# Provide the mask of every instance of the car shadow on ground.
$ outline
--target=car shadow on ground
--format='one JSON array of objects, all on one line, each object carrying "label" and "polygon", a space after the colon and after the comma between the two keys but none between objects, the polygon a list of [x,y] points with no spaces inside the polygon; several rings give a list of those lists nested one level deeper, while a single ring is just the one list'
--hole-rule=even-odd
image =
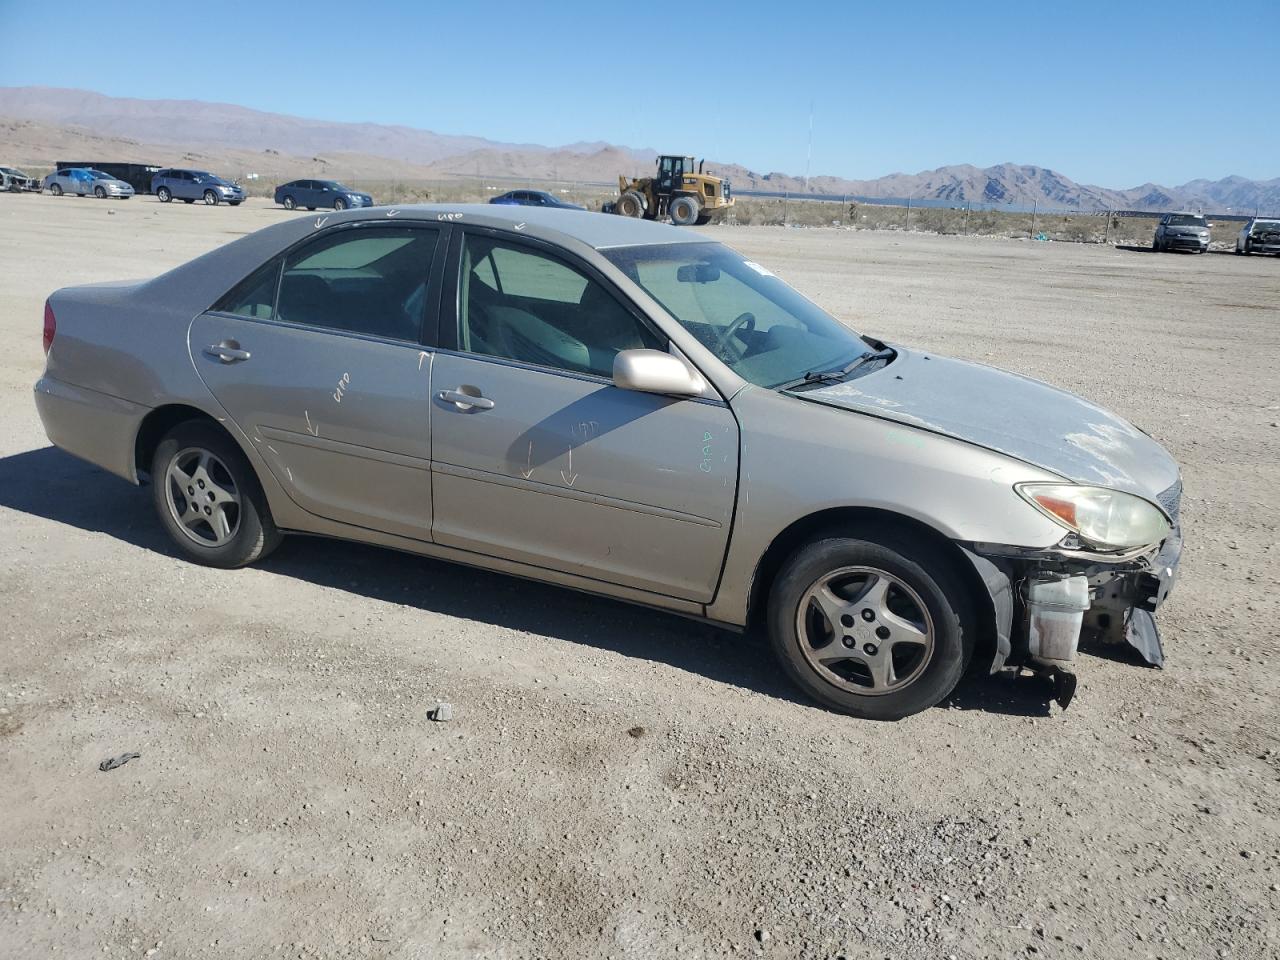
[{"label": "car shadow on ground", "polygon": [[[569,641],[643,660],[663,662],[678,669],[796,704],[813,705],[777,668],[761,630],[740,634],[667,613],[558,587],[379,547],[313,537],[290,537],[258,566],[272,573],[390,603]],[[141,489],[51,446],[0,458],[0,506],[114,538],[134,546],[177,558],[177,553],[155,517],[149,487]],[[1047,716],[1052,692],[1032,682],[972,675],[940,707],[1026,716]]]}]

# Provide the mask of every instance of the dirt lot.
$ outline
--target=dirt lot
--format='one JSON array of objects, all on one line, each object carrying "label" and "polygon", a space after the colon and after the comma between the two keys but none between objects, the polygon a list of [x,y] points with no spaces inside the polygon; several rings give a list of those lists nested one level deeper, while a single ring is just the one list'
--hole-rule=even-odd
[{"label": "dirt lot", "polygon": [[[735,227],[709,231],[772,267],[820,303],[867,332],[1039,376],[1117,410],[1164,442],[1184,466],[1186,553],[1179,588],[1160,616],[1170,660],[1163,673],[1099,654],[1082,658],[1080,692],[1069,712],[1047,707],[1036,681],[970,681],[948,705],[896,725],[851,721],[798,700],[758,642],[653,612],[376,549],[297,538],[258,568],[218,573],[176,560],[151,514],[147,493],[49,448],[33,408],[43,298],[58,285],[150,275],[287,214],[254,200],[239,209],[0,196],[0,597],[0,956],[556,957],[1275,957],[1280,951],[1280,741],[1276,707],[1280,570],[1275,503],[1280,467],[1280,261],[886,233]],[[143,756],[107,774],[98,761],[127,750]],[[425,719],[438,698],[455,705],[450,724]]]}]

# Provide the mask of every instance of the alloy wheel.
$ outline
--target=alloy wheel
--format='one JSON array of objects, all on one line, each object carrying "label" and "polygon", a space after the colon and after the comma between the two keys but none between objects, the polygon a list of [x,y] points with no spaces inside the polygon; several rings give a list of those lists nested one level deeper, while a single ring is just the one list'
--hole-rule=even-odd
[{"label": "alloy wheel", "polygon": [[189,447],[179,451],[171,459],[165,473],[166,504],[182,532],[196,544],[207,547],[218,547],[230,541],[239,529],[241,514],[241,493],[233,475],[222,461],[209,451],[196,447]]},{"label": "alloy wheel", "polygon": [[797,612],[796,629],[801,651],[812,668],[823,678],[843,690],[865,696],[879,696],[901,690],[919,678],[933,658],[936,632],[929,611],[918,593],[900,578],[874,567],[854,566],[841,568],[823,575],[803,594]]}]

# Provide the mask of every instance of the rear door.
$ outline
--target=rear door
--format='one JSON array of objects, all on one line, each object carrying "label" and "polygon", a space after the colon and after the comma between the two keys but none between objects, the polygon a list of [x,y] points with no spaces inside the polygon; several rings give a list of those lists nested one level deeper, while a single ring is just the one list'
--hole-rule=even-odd
[{"label": "rear door", "polygon": [[436,251],[442,231],[431,225],[357,223],[331,228],[264,266],[191,324],[190,351],[202,379],[234,421],[258,448],[276,479],[299,506],[320,517],[418,539],[430,539],[431,512],[429,383],[431,355],[421,341],[423,329],[435,330],[439,284]]},{"label": "rear door", "polygon": [[449,270],[458,287],[456,296],[446,293],[441,339],[456,349],[440,350],[432,366],[434,539],[440,543],[695,602],[709,602],[718,582],[731,522],[737,481],[738,429],[730,409],[719,397],[679,399],[618,389],[611,380],[613,358],[623,348],[667,349],[667,342],[599,274],[550,247],[496,231],[469,228],[459,236]]}]

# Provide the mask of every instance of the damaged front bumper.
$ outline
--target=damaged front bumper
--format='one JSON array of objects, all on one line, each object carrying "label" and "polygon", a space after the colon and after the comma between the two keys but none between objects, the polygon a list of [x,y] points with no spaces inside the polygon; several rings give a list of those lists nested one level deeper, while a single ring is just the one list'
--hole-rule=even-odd
[{"label": "damaged front bumper", "polygon": [[1074,692],[1074,679],[1069,672],[1083,636],[1106,643],[1130,645],[1152,666],[1163,667],[1164,651],[1153,614],[1168,597],[1176,582],[1182,547],[1181,529],[1176,528],[1158,548],[1141,554],[1113,558],[1066,549],[1032,550],[995,544],[975,543],[961,547],[987,588],[996,629],[996,648],[991,667],[992,674],[1006,667],[1025,667],[1054,679],[1058,701],[1065,707]]}]

